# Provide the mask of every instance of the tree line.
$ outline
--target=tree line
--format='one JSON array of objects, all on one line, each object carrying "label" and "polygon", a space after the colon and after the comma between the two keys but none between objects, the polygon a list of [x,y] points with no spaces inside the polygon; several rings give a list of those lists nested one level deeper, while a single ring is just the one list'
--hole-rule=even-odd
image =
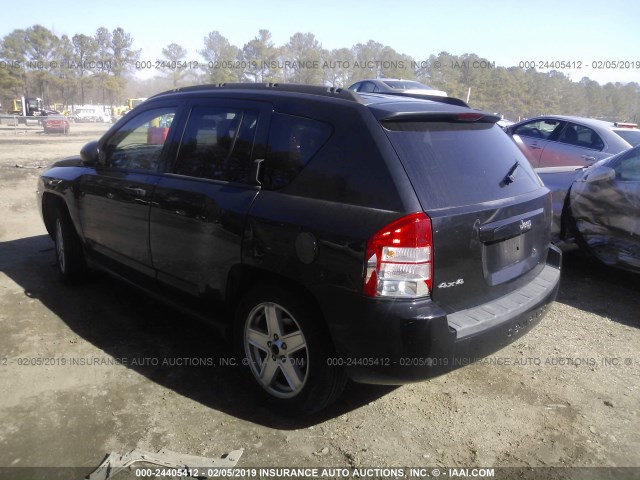
[{"label": "tree line", "polygon": [[[175,42],[162,49],[162,59],[142,58],[142,51],[135,49],[132,36],[121,28],[110,30],[101,26],[93,35],[79,34],[58,36],[40,24],[24,29],[16,29],[0,40],[0,97],[5,105],[10,99],[25,96],[41,96],[47,105],[60,104],[67,105],[93,103],[122,106],[126,98],[147,97],[164,90],[192,84],[235,82],[285,82],[346,87],[361,79],[383,77],[414,79],[463,99],[469,98],[472,107],[499,113],[512,120],[550,113],[584,116],[612,120],[638,122],[640,115],[640,86],[636,83],[608,83],[604,85],[585,77],[576,83],[560,71],[540,72],[532,68],[502,67],[475,54],[454,55],[446,52],[426,55],[423,59],[415,59],[373,40],[346,48],[326,50],[313,33],[294,33],[285,45],[275,46],[269,30],[263,29],[241,48],[234,45],[219,31],[212,31],[203,38],[202,48],[193,54]],[[134,74],[142,69],[154,72],[153,79],[140,79]]]}]

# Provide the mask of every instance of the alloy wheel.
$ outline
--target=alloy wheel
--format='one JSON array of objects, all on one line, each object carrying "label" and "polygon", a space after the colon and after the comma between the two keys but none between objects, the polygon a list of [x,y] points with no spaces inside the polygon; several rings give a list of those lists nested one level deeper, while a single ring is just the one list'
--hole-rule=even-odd
[{"label": "alloy wheel", "polygon": [[246,319],[244,331],[244,347],[251,371],[258,383],[270,394],[278,398],[292,398],[302,391],[308,379],[309,373],[309,351],[304,334],[299,324],[291,314],[282,306],[271,302],[259,303],[253,308]]}]

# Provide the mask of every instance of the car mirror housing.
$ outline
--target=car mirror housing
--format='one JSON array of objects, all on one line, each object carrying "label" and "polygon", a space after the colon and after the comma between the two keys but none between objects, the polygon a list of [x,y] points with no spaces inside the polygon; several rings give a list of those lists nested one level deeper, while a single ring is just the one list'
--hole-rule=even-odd
[{"label": "car mirror housing", "polygon": [[81,148],[80,155],[83,164],[88,165],[96,165],[99,161],[99,147],[97,141],[91,141]]},{"label": "car mirror housing", "polygon": [[587,175],[585,179],[586,183],[591,183],[607,181],[613,180],[615,177],[615,172],[612,168],[605,166],[597,166],[590,171]]}]

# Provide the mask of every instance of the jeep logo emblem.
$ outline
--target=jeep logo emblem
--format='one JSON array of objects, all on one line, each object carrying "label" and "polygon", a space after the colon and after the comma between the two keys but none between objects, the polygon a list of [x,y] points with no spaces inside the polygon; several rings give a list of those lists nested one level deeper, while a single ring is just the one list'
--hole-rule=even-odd
[{"label": "jeep logo emblem", "polygon": [[530,219],[528,220],[521,220],[520,224],[520,228],[521,232],[524,232],[530,230],[532,227],[532,220]]}]

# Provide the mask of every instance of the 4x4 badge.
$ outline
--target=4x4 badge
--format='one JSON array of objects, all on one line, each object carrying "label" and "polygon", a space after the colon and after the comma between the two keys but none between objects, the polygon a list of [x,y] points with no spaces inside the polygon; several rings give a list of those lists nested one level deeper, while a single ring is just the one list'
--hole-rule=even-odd
[{"label": "4x4 badge", "polygon": [[448,288],[461,285],[464,284],[464,279],[461,278],[457,280],[452,282],[443,282],[439,284],[438,283],[438,288]]}]

